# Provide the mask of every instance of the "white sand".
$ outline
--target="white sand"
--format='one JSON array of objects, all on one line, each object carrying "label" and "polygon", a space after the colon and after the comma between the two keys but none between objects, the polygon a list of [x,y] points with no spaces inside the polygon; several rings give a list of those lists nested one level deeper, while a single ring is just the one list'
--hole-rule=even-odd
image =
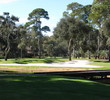
[{"label": "white sand", "polygon": [[73,67],[78,68],[76,67],[83,68],[99,68],[100,66],[89,65],[89,63],[92,63],[90,61],[86,60],[75,60],[72,62],[67,62],[53,63],[39,63],[25,64],[0,64],[0,65],[4,65],[15,66],[42,66],[55,67]]}]

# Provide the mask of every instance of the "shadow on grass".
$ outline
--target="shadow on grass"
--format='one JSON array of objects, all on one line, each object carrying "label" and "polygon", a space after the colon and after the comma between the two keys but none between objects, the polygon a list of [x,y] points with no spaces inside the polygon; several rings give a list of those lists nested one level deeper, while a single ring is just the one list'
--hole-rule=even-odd
[{"label": "shadow on grass", "polygon": [[44,63],[51,63],[56,61],[58,59],[52,58],[46,58],[42,59],[38,59],[32,60],[34,59],[26,60],[28,59],[22,60],[23,59],[19,60],[16,60],[15,63],[20,64],[22,64],[35,63],[39,62]]},{"label": "shadow on grass", "polygon": [[49,63],[60,62],[64,62],[66,60],[63,61],[62,59],[54,58],[45,58],[44,61],[44,63]]},{"label": "shadow on grass", "polygon": [[[17,75],[15,74],[23,74],[23,72],[13,71],[1,70],[0,71],[0,76],[2,74],[3,75],[8,74],[6,75],[10,74],[9,75],[13,74]],[[28,74],[27,72],[26,74]]]},{"label": "shadow on grass", "polygon": [[93,62],[99,62],[106,63],[110,63],[110,61],[100,61],[98,60]]},{"label": "shadow on grass", "polygon": [[33,100],[37,98],[37,100],[74,100],[109,100],[110,98],[110,94],[109,96],[110,90],[110,85],[106,85],[97,83],[94,82],[81,79],[73,78],[69,77],[57,76],[51,76],[43,75],[39,76],[40,75],[36,76],[6,76],[0,77],[0,96],[1,100],[15,100],[13,99],[20,100]]},{"label": "shadow on grass", "polygon": [[15,63],[20,64],[26,64],[34,62],[37,62],[37,60],[22,60],[24,61],[17,60],[19,61],[15,61]]},{"label": "shadow on grass", "polygon": [[44,63],[52,63],[55,62],[51,59],[44,59]]}]

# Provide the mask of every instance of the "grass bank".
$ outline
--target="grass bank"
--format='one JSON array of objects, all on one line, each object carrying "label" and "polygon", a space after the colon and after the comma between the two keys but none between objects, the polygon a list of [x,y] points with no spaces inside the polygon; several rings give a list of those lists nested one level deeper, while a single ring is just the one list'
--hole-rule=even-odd
[{"label": "grass bank", "polygon": [[68,77],[58,76],[45,76],[41,75],[43,76],[2,76],[0,79],[0,99],[3,100],[39,100],[109,100],[110,98],[110,85],[103,84],[91,81],[80,79]]}]

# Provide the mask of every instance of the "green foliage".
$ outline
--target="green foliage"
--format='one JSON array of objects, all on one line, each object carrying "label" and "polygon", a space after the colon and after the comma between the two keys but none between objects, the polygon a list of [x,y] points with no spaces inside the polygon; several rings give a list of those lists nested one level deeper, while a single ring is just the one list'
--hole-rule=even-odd
[{"label": "green foliage", "polygon": [[73,17],[78,20],[82,21],[88,24],[90,21],[90,19],[88,17],[91,12],[91,5],[84,6],[76,2],[74,2],[68,5],[67,6],[67,11],[65,12],[64,13],[65,18],[67,16],[68,17],[69,16]]},{"label": "green foliage", "polygon": [[92,28],[87,25],[83,22],[75,19],[76,18],[70,17],[65,17],[67,18],[62,18],[58,24],[57,25],[57,26],[54,31],[54,36],[57,37],[61,38],[63,41],[66,40],[68,44],[68,53],[70,61],[71,59],[71,55],[74,48],[77,48],[77,51],[80,47],[81,42],[82,43],[81,41],[86,37],[84,36],[87,36],[92,29]]},{"label": "green foliage", "polygon": [[11,49],[12,49],[11,46],[14,42],[15,44],[15,41],[17,37],[17,30],[16,23],[15,22],[19,21],[19,18],[9,14],[8,12],[4,12],[4,14],[0,16],[0,29],[1,27],[0,33],[0,37],[2,41],[0,41],[1,43],[2,46],[3,44],[3,48],[0,48],[4,50],[3,51],[5,56],[5,60],[7,60]]},{"label": "green foliage", "polygon": [[93,4],[92,5],[92,12],[91,10],[92,14],[91,12],[90,16],[92,19],[93,23],[100,25],[98,26],[101,27],[101,23],[103,23],[103,21],[107,19],[109,17],[109,13],[110,3],[108,0],[94,0]]},{"label": "green foliage", "polygon": [[103,28],[102,26],[103,33],[107,38],[110,37],[110,19],[108,19],[104,21]]},{"label": "green foliage", "polygon": [[[38,9],[35,9],[30,13],[28,18],[29,22],[26,23],[25,26],[30,32],[31,34],[33,30],[35,34],[35,37],[33,37],[38,39],[37,40],[36,43],[37,42],[38,49],[37,47],[38,51],[38,55],[40,59],[41,58],[43,50],[42,51],[42,47],[43,39],[42,40],[43,36],[42,31],[46,32],[51,30],[48,28],[50,27],[46,26],[42,27],[41,24],[42,24],[41,20],[42,18],[47,19],[49,19],[48,12],[41,8],[36,8]],[[35,40],[36,40],[36,39],[33,39]]]},{"label": "green foliage", "polygon": [[107,43],[108,46],[110,46],[110,38],[108,38]]},{"label": "green foliage", "polygon": [[28,17],[29,20],[39,18],[44,18],[49,19],[48,14],[48,12],[41,8],[36,8],[38,9],[34,9],[29,15],[29,19]]}]

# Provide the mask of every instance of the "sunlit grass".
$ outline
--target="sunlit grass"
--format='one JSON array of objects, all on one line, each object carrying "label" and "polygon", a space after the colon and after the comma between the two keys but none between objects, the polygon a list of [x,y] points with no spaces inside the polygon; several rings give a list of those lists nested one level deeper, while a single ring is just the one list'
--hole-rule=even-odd
[{"label": "sunlit grass", "polygon": [[107,60],[94,60],[91,64],[90,62],[91,65],[100,66],[100,68],[95,68],[98,69],[110,69],[110,62]]},{"label": "sunlit grass", "polygon": [[43,75],[39,76],[2,76],[0,79],[0,99],[3,100],[39,100],[109,100],[110,98],[110,85],[102,84],[95,82],[87,80],[75,78],[70,77],[56,76],[52,76]]}]

